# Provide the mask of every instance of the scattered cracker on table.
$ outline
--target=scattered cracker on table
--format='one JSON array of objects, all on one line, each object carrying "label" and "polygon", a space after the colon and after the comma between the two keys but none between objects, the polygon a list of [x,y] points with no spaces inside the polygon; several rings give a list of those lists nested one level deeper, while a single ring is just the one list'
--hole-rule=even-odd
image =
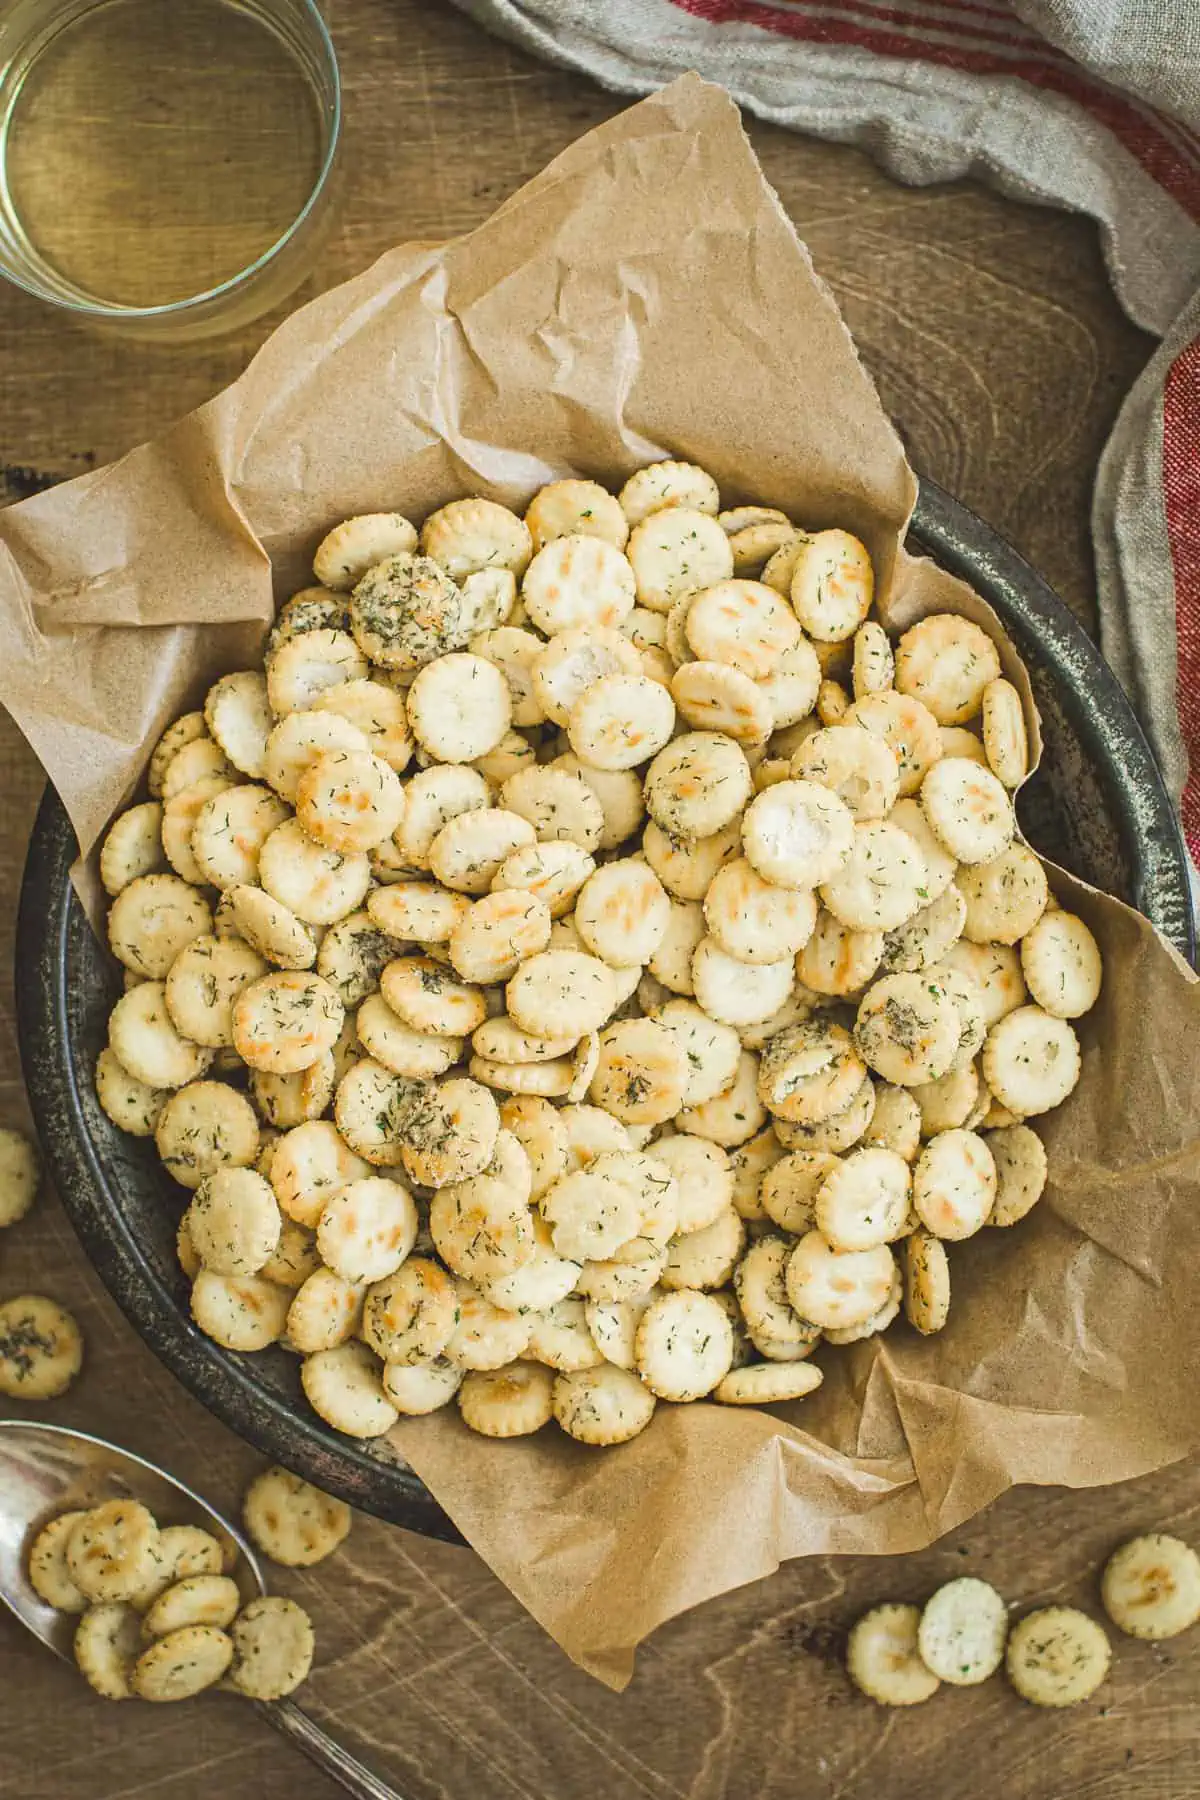
[{"label": "scattered cracker on table", "polygon": [[[875,576],[868,550],[844,529],[805,530],[790,508],[722,504],[712,476],[684,460],[637,469],[616,496],[592,480],[552,481],[518,514],[488,498],[454,499],[424,520],[368,513],[332,526],[313,558],[317,581],[281,607],[260,668],[230,672],[152,750],[149,792],[111,825],[101,858],[112,945],[129,978],[97,1068],[98,1098],[116,1126],[154,1140],[190,1203],[178,1236],[198,1325],[228,1348],[296,1353],[308,1402],[332,1426],[363,1438],[454,1401],[468,1427],[499,1438],[557,1423],[581,1443],[618,1444],[648,1425],[657,1399],[771,1405],[817,1391],[822,1344],[853,1346],[903,1318],[923,1334],[950,1323],[950,1246],[988,1226],[1016,1227],[1047,1186],[1046,1153],[1028,1121],[1067,1099],[1083,1066],[1078,1021],[1102,996],[1101,952],[1086,923],[1054,901],[1042,865],[1017,837],[1012,795],[1028,768],[1028,725],[996,645],[970,620],[936,613],[894,637],[874,615]],[[860,1650],[877,1688],[907,1694],[908,1614],[888,1609]],[[25,1356],[32,1378],[52,1388],[71,1364],[69,1337]],[[0,1218],[25,1204],[29,1181],[0,1162]],[[111,1687],[122,1625],[116,1618],[92,1629]],[[167,1690],[177,1679],[166,1653],[137,1680]]]}]

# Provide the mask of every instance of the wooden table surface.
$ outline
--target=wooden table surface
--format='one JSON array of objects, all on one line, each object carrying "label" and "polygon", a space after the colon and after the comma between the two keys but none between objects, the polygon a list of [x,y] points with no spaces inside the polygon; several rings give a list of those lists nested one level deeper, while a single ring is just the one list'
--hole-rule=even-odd
[{"label": "wooden table surface", "polygon": [[[799,1563],[665,1627],[642,1650],[633,1686],[618,1697],[573,1668],[470,1552],[424,1541],[362,1516],[342,1553],[317,1571],[276,1581],[313,1610],[320,1660],[306,1702],[410,1797],[541,1800],[951,1800],[969,1789],[1019,1800],[1200,1797],[1200,1635],[1161,1650],[1122,1640],[1113,1679],[1094,1703],[1065,1715],[1034,1712],[996,1680],[903,1715],[879,1710],[851,1693],[840,1665],[841,1633],[859,1611],[884,1597],[919,1598],[948,1575],[978,1570],[1015,1602],[1096,1602],[1096,1565],[1124,1532],[1158,1525],[1200,1539],[1200,1481],[1188,1466],[1117,1490],[1018,1492],[929,1552],[885,1563],[848,1559]],[[906,191],[855,152],[751,125],[764,166],[839,299],[916,463],[1006,533],[1090,624],[1094,618],[1087,522],[1092,471],[1121,399],[1152,347],[1117,311],[1090,223],[1011,203],[970,184]],[[308,291],[352,275],[393,242],[453,234],[473,225],[568,142],[622,104],[581,79],[536,64],[492,41],[453,11],[416,0],[338,0],[328,8],[347,90],[346,183],[340,218]],[[328,1799],[336,1790],[248,1712],[222,1696],[163,1711],[103,1703],[19,1629],[0,1622],[0,1796],[32,1800]],[[0,454],[9,498],[120,453],[232,379],[275,320],[199,349],[154,351],[82,335],[12,289],[0,289]],[[160,1459],[231,1509],[259,1459],[172,1382],[105,1296],[52,1196],[0,1245],[0,1292],[47,1288],[76,1310],[89,1344],[86,1375],[52,1416],[100,1430]],[[7,963],[24,851],[42,779],[32,756],[6,719],[0,730],[0,915]],[[24,1104],[7,980],[0,1040],[0,1117],[20,1122]]]}]

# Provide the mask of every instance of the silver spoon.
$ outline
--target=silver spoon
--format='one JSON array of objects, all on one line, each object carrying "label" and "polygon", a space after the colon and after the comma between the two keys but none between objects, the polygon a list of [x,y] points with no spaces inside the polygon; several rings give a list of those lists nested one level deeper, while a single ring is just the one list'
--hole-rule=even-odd
[{"label": "silver spoon", "polygon": [[[39,1422],[0,1419],[0,1599],[49,1649],[73,1664],[72,1641],[77,1620],[46,1605],[29,1585],[27,1555],[36,1533],[53,1515],[69,1509],[90,1507],[108,1499],[130,1497],[142,1501],[162,1524],[195,1524],[209,1531],[234,1555],[233,1577],[247,1601],[266,1592],[264,1577],[253,1550],[235,1528],[194,1491],[153,1464],[91,1435]],[[396,1793],[339,1745],[289,1698],[274,1702],[251,1702],[258,1712],[356,1800],[400,1800]]]}]

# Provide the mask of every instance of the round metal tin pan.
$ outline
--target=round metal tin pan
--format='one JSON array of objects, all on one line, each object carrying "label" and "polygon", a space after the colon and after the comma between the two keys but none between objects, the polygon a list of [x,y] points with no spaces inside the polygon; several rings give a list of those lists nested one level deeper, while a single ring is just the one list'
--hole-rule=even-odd
[{"label": "round metal tin pan", "polygon": [[[277,1350],[250,1357],[224,1351],[193,1326],[174,1246],[178,1196],[164,1179],[152,1143],[130,1139],[115,1129],[95,1101],[92,1072],[119,982],[107,953],[94,939],[68,880],[77,844],[57,794],[48,789],[32,834],[21,897],[15,970],[21,1055],[34,1116],[54,1181],[86,1251],[117,1303],[162,1361],[219,1418],[264,1453],[359,1507],[431,1537],[462,1541],[443,1510],[387,1443],[359,1444],[324,1426],[300,1397],[296,1358]],[[1041,770],[1021,796],[1022,823],[1031,840],[1051,858],[1142,910],[1189,960],[1195,960],[1195,933],[1186,852],[1174,812],[1147,742],[1111,670],[1060,600],[1024,561],[985,524],[931,483],[924,481],[913,525],[914,545],[969,582],[996,608],[1026,661],[1043,719],[1045,754]]]}]

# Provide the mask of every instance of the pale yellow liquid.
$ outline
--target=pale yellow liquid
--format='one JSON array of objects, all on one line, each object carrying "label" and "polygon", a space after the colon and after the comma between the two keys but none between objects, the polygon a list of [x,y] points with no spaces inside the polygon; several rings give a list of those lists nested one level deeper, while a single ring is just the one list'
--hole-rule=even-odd
[{"label": "pale yellow liquid", "polygon": [[13,107],[7,134],[6,172],[9,203],[31,245],[55,270],[97,300],[129,306],[154,306],[197,295],[237,274],[285,234],[313,189],[323,154],[317,100],[300,67],[267,28],[215,0],[111,0],[59,33],[33,64]]}]

